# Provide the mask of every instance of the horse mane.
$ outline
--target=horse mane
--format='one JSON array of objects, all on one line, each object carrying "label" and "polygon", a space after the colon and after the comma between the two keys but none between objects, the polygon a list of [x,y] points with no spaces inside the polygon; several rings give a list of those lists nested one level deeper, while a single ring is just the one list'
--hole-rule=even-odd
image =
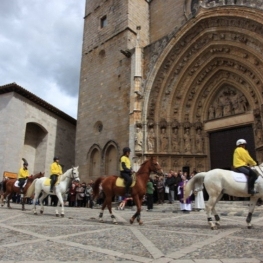
[{"label": "horse mane", "polygon": [[64,173],[61,175],[60,176],[60,181],[64,181],[67,177],[67,176],[70,171],[71,170],[74,168],[71,168],[69,169]]},{"label": "horse mane", "polygon": [[136,173],[136,175],[141,173],[141,171],[146,164],[153,160],[154,157],[151,157],[147,159],[141,164],[139,169]]}]

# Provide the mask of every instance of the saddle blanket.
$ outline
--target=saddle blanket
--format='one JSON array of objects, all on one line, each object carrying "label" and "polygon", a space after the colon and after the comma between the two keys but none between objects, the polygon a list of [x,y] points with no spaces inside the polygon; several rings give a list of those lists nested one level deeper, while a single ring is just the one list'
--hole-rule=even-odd
[{"label": "saddle blanket", "polygon": [[[239,173],[231,171],[233,177],[236,182],[242,182],[246,183],[247,182],[247,178],[245,174],[241,173]],[[257,178],[256,183],[258,180]]]},{"label": "saddle blanket", "polygon": [[[19,185],[19,181],[17,179],[14,185],[16,187],[21,187]],[[27,180],[25,180],[25,182],[23,186],[23,188],[24,188],[27,182]]]},{"label": "saddle blanket", "polygon": [[[46,178],[44,182],[44,186],[50,186],[50,180],[51,182],[50,178]],[[54,184],[57,185],[58,184],[60,180],[58,179],[56,183]]]},{"label": "saddle blanket", "polygon": [[[124,183],[124,179],[119,177],[118,177],[116,181],[116,186],[121,187],[125,187]],[[135,185],[136,181],[134,180],[133,179],[131,186],[129,187],[133,187]]]}]

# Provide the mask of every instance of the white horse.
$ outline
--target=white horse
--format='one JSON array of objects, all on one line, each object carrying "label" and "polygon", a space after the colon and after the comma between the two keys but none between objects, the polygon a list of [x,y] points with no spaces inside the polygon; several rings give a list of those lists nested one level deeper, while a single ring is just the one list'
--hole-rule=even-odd
[{"label": "white horse", "polygon": [[[223,194],[226,194],[237,197],[250,197],[249,212],[246,220],[248,229],[252,227],[251,222],[253,212],[258,198],[263,197],[263,163],[259,165],[251,168],[259,175],[257,179],[255,185],[255,189],[259,192],[253,196],[248,193],[247,180],[245,174],[237,173],[232,171],[220,169],[214,169],[207,172],[202,172],[195,175],[192,179],[187,182],[185,189],[185,200],[191,193],[191,191],[201,191],[204,185],[209,195],[209,199],[206,203],[206,210],[208,222],[212,230],[220,226],[220,218],[218,214],[215,209],[216,203],[222,198]],[[212,214],[214,215],[216,222],[215,224],[212,220]]]},{"label": "white horse", "polygon": [[45,184],[45,181],[51,179],[44,177],[40,178],[33,181],[33,182],[27,191],[26,196],[27,197],[31,197],[34,193],[33,207],[33,211],[35,215],[37,214],[36,207],[36,203],[39,196],[42,191],[42,195],[39,199],[40,204],[41,206],[40,213],[43,214],[44,210],[43,202],[44,198],[48,195],[56,195],[58,198],[58,203],[56,209],[56,215],[58,218],[59,214],[58,209],[61,203],[61,217],[64,217],[64,207],[63,196],[66,192],[69,186],[69,184],[72,180],[76,181],[80,181],[79,176],[78,167],[74,167],[68,170],[58,178],[59,182],[54,186],[53,193],[50,192],[50,184],[48,185]]}]

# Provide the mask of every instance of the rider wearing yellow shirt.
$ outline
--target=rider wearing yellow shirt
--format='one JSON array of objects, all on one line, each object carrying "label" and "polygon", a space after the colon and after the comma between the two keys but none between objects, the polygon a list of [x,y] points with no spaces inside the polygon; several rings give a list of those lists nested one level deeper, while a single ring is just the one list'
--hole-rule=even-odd
[{"label": "rider wearing yellow shirt", "polygon": [[237,140],[236,145],[237,146],[234,152],[233,159],[233,165],[235,169],[242,173],[246,174],[248,177],[248,194],[249,194],[253,195],[257,193],[254,188],[254,185],[257,178],[257,174],[248,166],[253,166],[257,165],[256,161],[253,160],[249,153],[246,149],[246,145],[247,143],[244,139],[241,139]]},{"label": "rider wearing yellow shirt", "polygon": [[129,190],[132,183],[132,179],[131,177],[133,170],[132,172],[131,163],[129,157],[131,151],[129,147],[125,147],[123,150],[123,154],[120,159],[120,174],[123,179],[124,179],[125,183],[125,195],[126,197],[130,197]]},{"label": "rider wearing yellow shirt", "polygon": [[21,194],[23,191],[23,185],[24,185],[26,180],[29,176],[28,165],[27,161],[24,158],[22,159],[24,163],[23,162],[23,167],[21,168],[20,169],[18,173],[18,178],[20,190]]},{"label": "rider wearing yellow shirt", "polygon": [[50,177],[51,181],[50,182],[50,192],[53,192],[53,188],[56,182],[57,182],[58,176],[62,174],[62,168],[60,164],[59,163],[59,159],[58,157],[54,157],[53,160],[54,162],[51,164],[50,169],[50,175],[51,173]]}]

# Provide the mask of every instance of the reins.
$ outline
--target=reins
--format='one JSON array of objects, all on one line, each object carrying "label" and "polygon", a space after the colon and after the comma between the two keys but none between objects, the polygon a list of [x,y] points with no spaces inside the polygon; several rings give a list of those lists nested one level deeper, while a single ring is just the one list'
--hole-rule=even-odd
[{"label": "reins", "polygon": [[263,171],[260,166],[261,165],[257,165],[257,166],[259,169],[261,173],[259,173],[257,174],[263,178]]}]

